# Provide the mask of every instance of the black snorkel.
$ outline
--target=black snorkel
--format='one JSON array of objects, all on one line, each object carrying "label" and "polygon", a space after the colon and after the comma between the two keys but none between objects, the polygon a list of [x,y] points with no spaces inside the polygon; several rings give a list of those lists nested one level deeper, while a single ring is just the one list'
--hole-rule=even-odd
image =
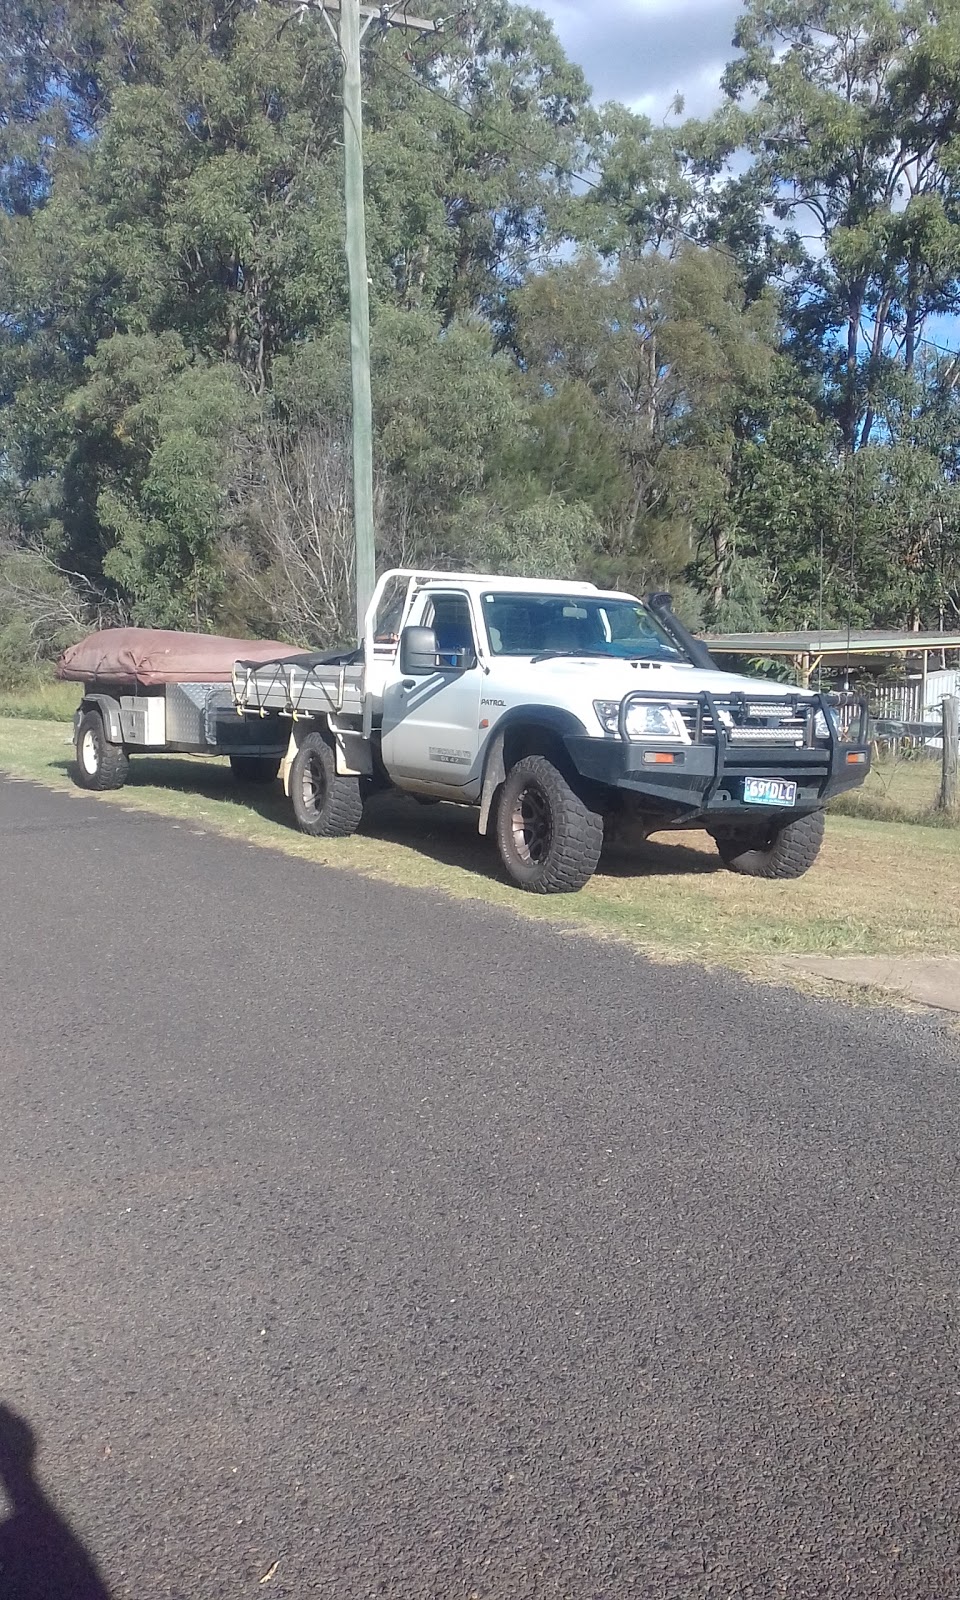
[{"label": "black snorkel", "polygon": [[710,654],[703,642],[688,631],[672,610],[672,596],[666,592],[653,592],[646,596],[645,603],[648,609],[671,638],[697,667],[705,670],[722,671]]}]

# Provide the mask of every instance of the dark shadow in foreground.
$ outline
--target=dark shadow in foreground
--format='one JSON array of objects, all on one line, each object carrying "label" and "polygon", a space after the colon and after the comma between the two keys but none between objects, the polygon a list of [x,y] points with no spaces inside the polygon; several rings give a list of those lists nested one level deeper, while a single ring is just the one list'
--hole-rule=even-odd
[{"label": "dark shadow in foreground", "polygon": [[0,1525],[0,1595],[3,1600],[110,1600],[109,1593],[84,1546],[48,1499],[34,1476],[35,1436],[27,1421],[7,1406],[0,1403],[0,1480],[12,1507],[11,1514]]},{"label": "dark shadow in foreground", "polygon": [[[393,790],[372,795],[366,802],[360,832],[367,837],[402,844],[426,858],[486,877],[505,881],[493,838],[478,835],[476,810],[451,804],[420,805],[411,797]],[[242,802],[263,819],[289,830],[298,831],[292,809],[279,782],[264,786],[238,785],[226,763],[202,762],[180,756],[138,756],[131,763],[127,787],[157,786],[215,801]],[[683,834],[674,833],[630,847],[617,844],[605,849],[599,869],[600,878],[663,877],[712,874],[724,870],[716,854],[679,842]],[[74,763],[67,758],[50,763],[55,769],[72,773]]]}]

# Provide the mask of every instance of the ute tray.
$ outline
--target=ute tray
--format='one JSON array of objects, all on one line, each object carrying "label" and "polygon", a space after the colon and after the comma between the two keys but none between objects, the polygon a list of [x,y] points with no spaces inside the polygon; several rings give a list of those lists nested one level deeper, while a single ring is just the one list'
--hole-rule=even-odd
[{"label": "ute tray", "polygon": [[295,717],[327,714],[361,717],[363,708],[363,659],[361,649],[350,649],[284,657],[267,663],[237,660],[233,676],[233,696],[236,709],[243,714],[264,716],[273,713]]}]

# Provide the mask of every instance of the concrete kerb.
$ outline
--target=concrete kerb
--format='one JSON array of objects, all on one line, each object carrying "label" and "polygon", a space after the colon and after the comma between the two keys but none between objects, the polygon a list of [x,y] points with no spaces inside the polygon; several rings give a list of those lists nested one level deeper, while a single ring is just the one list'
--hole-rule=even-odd
[{"label": "concrete kerb", "polygon": [[785,958],[785,963],[798,970],[843,984],[883,991],[924,1006],[960,1014],[960,957],[946,956],[898,956],[850,956],[826,957],[804,956]]}]

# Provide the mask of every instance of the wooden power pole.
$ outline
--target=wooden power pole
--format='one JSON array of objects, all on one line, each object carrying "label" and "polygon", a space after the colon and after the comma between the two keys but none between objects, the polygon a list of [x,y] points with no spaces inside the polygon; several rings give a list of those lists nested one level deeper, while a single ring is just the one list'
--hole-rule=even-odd
[{"label": "wooden power pole", "polygon": [[346,248],[349,288],[351,335],[353,493],[355,536],[355,590],[358,639],[362,639],[364,619],[376,582],[373,482],[373,435],[370,363],[370,332],[365,217],[362,124],[361,42],[371,23],[424,33],[438,31],[438,23],[408,15],[395,4],[372,6],[356,0],[311,0],[311,7],[321,11],[339,47],[343,61],[343,106]]}]

